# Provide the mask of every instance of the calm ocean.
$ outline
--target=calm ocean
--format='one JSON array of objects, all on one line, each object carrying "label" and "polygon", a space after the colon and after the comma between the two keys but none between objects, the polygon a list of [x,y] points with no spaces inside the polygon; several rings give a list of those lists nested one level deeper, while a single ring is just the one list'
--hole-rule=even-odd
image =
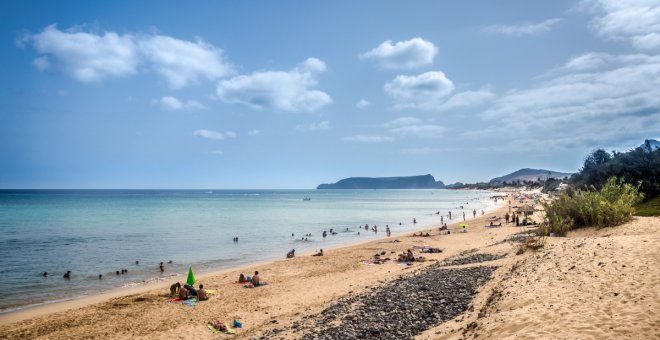
[{"label": "calm ocean", "polygon": [[[385,236],[385,225],[389,225],[395,234],[440,223],[440,216],[433,214],[439,210],[445,216],[450,209],[454,214],[454,222],[458,221],[462,204],[467,216],[472,217],[472,209],[486,209],[493,206],[489,191],[457,191],[431,189],[423,190],[113,190],[0,190],[0,313],[31,305],[88,295],[109,289],[157,280],[177,280],[170,276],[179,275],[183,278],[189,265],[200,273],[282,257],[293,247],[300,253],[373,239]],[[357,227],[365,224],[378,225],[378,235]],[[322,231],[331,228],[340,233],[321,238]],[[72,271],[71,280],[64,280],[61,275],[68,270]],[[302,241],[301,236],[308,233],[313,234],[309,241]],[[166,263],[164,274],[158,269],[161,261]],[[128,269],[128,274],[115,275],[122,268]],[[418,225],[412,225],[413,217],[417,219]],[[45,271],[50,275],[45,278],[40,274]],[[232,242],[235,236],[240,238],[238,243]]]}]

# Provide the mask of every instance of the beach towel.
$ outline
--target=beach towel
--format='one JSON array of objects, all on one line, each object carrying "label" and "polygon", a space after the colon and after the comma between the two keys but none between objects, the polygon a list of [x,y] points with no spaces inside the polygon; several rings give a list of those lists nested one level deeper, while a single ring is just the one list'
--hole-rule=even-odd
[{"label": "beach towel", "polygon": [[428,245],[422,245],[420,246],[413,246],[413,249],[428,249],[432,247]]},{"label": "beach towel", "polygon": [[252,285],[245,285],[242,287],[247,288],[256,288],[269,285],[268,283],[260,283],[259,285],[255,286],[251,284]]},{"label": "beach towel", "polygon": [[196,298],[191,298],[187,300],[176,299],[170,300],[169,303],[177,304],[181,304],[185,305],[189,307],[194,307],[197,303]]}]

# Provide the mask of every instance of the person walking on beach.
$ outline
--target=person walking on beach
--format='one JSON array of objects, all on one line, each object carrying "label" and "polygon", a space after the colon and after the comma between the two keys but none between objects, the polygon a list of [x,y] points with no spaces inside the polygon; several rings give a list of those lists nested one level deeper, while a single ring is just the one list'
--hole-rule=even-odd
[{"label": "person walking on beach", "polygon": [[466,217],[465,219],[465,212],[462,213],[463,217],[463,221],[465,221]]},{"label": "person walking on beach", "polygon": [[391,233],[390,229],[388,225],[386,225],[386,231],[387,237],[390,237]]},{"label": "person walking on beach", "polygon": [[473,218],[476,218],[476,213],[477,213],[475,208],[473,211]]},{"label": "person walking on beach", "polygon": [[506,224],[510,223],[509,222],[510,215],[507,213],[506,212],[505,217]]},{"label": "person walking on beach", "polygon": [[450,221],[452,218],[452,212],[450,211],[448,213]]},{"label": "person walking on beach", "polygon": [[442,215],[441,217],[441,224],[445,223],[444,222],[444,219]]}]

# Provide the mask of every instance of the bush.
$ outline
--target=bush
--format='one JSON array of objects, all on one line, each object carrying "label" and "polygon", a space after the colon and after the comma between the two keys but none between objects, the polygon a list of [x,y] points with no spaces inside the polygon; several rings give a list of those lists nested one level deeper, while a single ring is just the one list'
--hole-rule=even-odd
[{"label": "bush", "polygon": [[653,199],[648,200],[637,205],[636,208],[636,216],[660,216],[660,196]]},{"label": "bush", "polygon": [[569,190],[559,195],[556,200],[543,204],[546,212],[546,218],[549,231],[561,236],[570,230],[577,228],[593,226],[600,228],[615,226],[629,221],[635,212],[635,205],[641,200],[642,196],[638,191],[639,186],[635,186],[611,176],[599,191],[594,188],[586,189]]}]

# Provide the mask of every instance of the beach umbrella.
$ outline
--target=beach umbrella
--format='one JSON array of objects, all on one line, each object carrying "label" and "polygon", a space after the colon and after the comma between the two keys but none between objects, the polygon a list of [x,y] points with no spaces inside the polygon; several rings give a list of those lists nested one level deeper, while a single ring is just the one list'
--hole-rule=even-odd
[{"label": "beach umbrella", "polygon": [[459,224],[458,226],[464,228],[468,227],[470,225],[468,225],[464,223],[463,224]]},{"label": "beach umbrella", "polygon": [[186,281],[188,285],[193,286],[196,281],[191,267],[189,267],[188,278],[187,276],[187,281]]}]

